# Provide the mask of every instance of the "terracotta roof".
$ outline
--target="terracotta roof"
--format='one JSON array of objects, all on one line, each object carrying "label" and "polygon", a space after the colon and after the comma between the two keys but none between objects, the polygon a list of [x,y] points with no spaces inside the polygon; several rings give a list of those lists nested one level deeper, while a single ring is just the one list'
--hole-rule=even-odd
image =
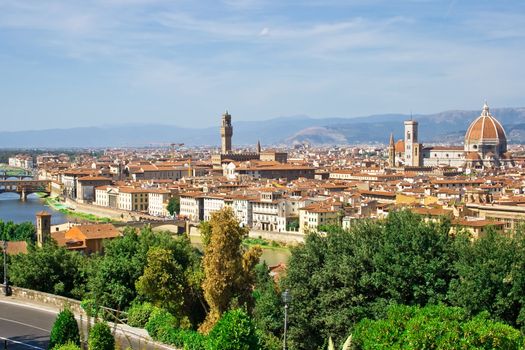
[{"label": "terracotta roof", "polygon": [[112,224],[90,224],[88,225],[81,225],[73,227],[65,233],[65,236],[68,240],[71,236],[72,238],[76,232],[74,231],[79,231],[87,240],[92,239],[101,239],[114,238],[122,235]]},{"label": "terracotta roof", "polygon": [[502,126],[499,121],[490,114],[488,106],[485,104],[481,115],[471,123],[466,133],[465,138],[465,143],[472,142],[476,142],[482,140],[488,139],[493,140],[502,140],[506,141],[506,135],[504,130]]},{"label": "terracotta roof", "polygon": [[27,252],[27,242],[25,241],[8,241],[7,246],[6,253],[9,255],[26,254]]},{"label": "terracotta roof", "polygon": [[398,153],[404,153],[405,151],[405,142],[402,140],[398,140],[395,144],[395,152]]},{"label": "terracotta roof", "polygon": [[37,211],[36,216],[50,216],[52,215],[48,212],[43,210],[43,211],[38,212]]}]

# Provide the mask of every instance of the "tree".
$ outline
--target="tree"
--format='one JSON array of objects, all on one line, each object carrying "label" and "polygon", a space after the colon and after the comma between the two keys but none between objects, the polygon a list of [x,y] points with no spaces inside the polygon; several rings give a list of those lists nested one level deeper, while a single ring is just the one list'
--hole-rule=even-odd
[{"label": "tree", "polygon": [[205,321],[201,326],[201,330],[205,332],[210,330],[226,310],[231,306],[232,300],[236,299],[240,305],[251,303],[251,292],[254,276],[252,271],[260,256],[261,252],[260,248],[253,247],[245,251],[241,241],[247,236],[248,230],[240,226],[231,208],[225,208],[212,214],[209,225],[204,226],[203,235],[207,243],[204,248],[203,267],[205,276],[202,286],[205,298],[210,308]]},{"label": "tree", "polygon": [[[183,236],[174,238],[168,232],[153,232],[150,227],[144,227],[139,234],[135,229],[126,229],[122,237],[105,242],[105,255],[95,258],[89,274],[88,283],[90,297],[99,305],[121,310],[127,309],[138,296],[149,301],[159,303],[161,297],[158,293],[154,295],[153,290],[159,281],[150,280],[155,273],[163,273],[157,267],[164,264],[173,268],[177,265],[181,268],[183,280],[178,280],[180,285],[184,286],[184,299],[183,310],[193,323],[199,323],[203,320],[202,293],[200,286],[200,262],[199,257],[187,237]],[[150,286],[140,283],[143,294],[139,295],[135,284],[144,274],[149,263],[150,267],[145,278],[155,283]],[[148,263],[148,253],[154,248],[161,248],[168,252],[166,259],[158,254],[154,254],[155,259]],[[173,282],[166,280],[161,284],[165,286]],[[172,268],[172,276],[178,276]],[[167,293],[166,288],[161,289]]]},{"label": "tree", "polygon": [[457,243],[459,257],[455,265],[458,275],[450,284],[449,300],[455,305],[464,307],[472,316],[486,310],[495,318],[506,322],[514,326],[523,324],[519,317],[525,313],[525,287],[524,283],[525,279],[525,245],[524,235],[519,231],[512,237],[504,236],[492,230],[488,230],[485,235],[472,242],[466,237]]},{"label": "tree", "polygon": [[264,333],[280,337],[283,325],[283,306],[281,301],[280,294],[273,279],[269,274],[268,265],[264,262],[255,266],[256,278],[255,288],[253,294],[255,302],[253,313],[254,322],[258,330],[260,330]]},{"label": "tree", "polygon": [[384,316],[386,306],[393,302],[416,305],[423,305],[446,300],[449,282],[455,276],[453,264],[455,258],[453,238],[449,236],[449,225],[447,219],[434,223],[426,222],[423,218],[408,212],[392,212],[385,221],[363,221],[346,231],[336,227],[331,228],[326,237],[314,233],[307,235],[305,244],[293,249],[288,265],[287,274],[283,281],[284,287],[290,289],[292,296],[289,338],[295,349],[308,349],[325,346],[330,335],[338,344],[344,342],[352,326],[363,318],[378,318]]},{"label": "tree", "polygon": [[115,340],[112,334],[111,335],[111,330],[108,324],[104,322],[97,322],[90,331],[88,341],[88,350],[115,350]]},{"label": "tree", "polygon": [[507,325],[489,320],[487,312],[471,318],[464,309],[439,305],[429,306],[422,308],[415,306],[392,305],[387,312],[387,317],[379,320],[364,319],[357,324],[353,330],[353,342],[357,350],[380,349],[384,348],[395,349],[434,349],[438,350],[459,349],[501,349],[512,350],[522,349],[523,343],[523,337],[519,331]]},{"label": "tree", "polygon": [[180,197],[178,196],[173,196],[175,197],[171,197],[168,203],[167,208],[168,211],[171,216],[178,214],[180,211]]},{"label": "tree", "polygon": [[164,307],[175,315],[181,316],[184,303],[184,294],[186,279],[184,273],[184,269],[174,258],[170,250],[158,247],[152,247],[148,253],[148,263],[142,276],[137,280],[136,285],[137,292],[145,297],[158,307]]},{"label": "tree", "polygon": [[34,225],[30,222],[25,222],[18,224],[13,223],[12,221],[4,222],[0,219],[0,240],[4,239],[10,241],[29,241],[29,242],[34,240],[35,232],[36,231]]},{"label": "tree", "polygon": [[64,345],[68,343],[72,343],[77,346],[81,345],[80,344],[80,337],[78,325],[76,321],[73,313],[68,309],[64,309],[58,314],[56,319],[54,323],[50,334],[49,349],[53,349],[57,346]]},{"label": "tree", "polygon": [[225,313],[210,332],[208,342],[208,350],[256,350],[260,349],[258,337],[257,337],[253,323],[247,313],[241,309],[235,309]]},{"label": "tree", "polygon": [[10,279],[13,284],[17,286],[70,297],[81,298],[86,284],[84,270],[87,260],[77,252],[69,251],[62,247],[58,247],[54,242],[47,242],[41,250],[37,248],[32,244],[28,244],[28,253],[12,256],[9,273]]}]

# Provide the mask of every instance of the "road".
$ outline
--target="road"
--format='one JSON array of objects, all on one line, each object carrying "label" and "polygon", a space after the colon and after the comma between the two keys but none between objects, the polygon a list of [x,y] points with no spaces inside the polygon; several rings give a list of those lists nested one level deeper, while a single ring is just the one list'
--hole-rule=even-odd
[{"label": "road", "polygon": [[9,350],[30,350],[47,349],[50,331],[56,316],[54,312],[39,310],[34,308],[5,303],[0,301],[0,335],[1,343],[0,348],[4,349],[4,338],[9,339],[7,345]]},{"label": "road", "polygon": [[[0,300],[0,349],[4,350],[4,340],[7,339],[7,350],[46,350],[48,345],[50,332],[53,324],[56,318],[56,312],[46,310],[30,305],[13,303]],[[115,338],[118,345],[121,349],[125,349],[129,348],[147,350],[174,350],[171,347],[161,344],[153,342],[140,337],[132,336],[132,332],[125,326],[119,326],[119,330]],[[87,335],[86,322],[84,318],[83,325],[83,332]]]}]

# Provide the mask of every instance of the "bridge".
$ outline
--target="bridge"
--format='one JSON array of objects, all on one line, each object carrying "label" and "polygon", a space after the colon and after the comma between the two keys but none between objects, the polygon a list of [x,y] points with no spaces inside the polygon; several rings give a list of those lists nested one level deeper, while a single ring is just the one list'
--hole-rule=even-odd
[{"label": "bridge", "polygon": [[29,171],[26,171],[13,173],[9,171],[5,170],[0,170],[0,180],[7,180],[15,178],[19,180],[31,179],[35,176]]},{"label": "bridge", "polygon": [[5,180],[0,180],[0,193],[11,192],[20,194],[20,199],[24,201],[27,199],[27,195],[32,193],[41,192],[49,194],[51,193],[51,180],[7,180],[3,179]]}]

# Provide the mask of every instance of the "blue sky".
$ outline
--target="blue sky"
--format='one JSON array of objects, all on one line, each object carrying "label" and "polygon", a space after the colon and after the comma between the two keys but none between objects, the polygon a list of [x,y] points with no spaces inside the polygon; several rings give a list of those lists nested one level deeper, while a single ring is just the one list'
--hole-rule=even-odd
[{"label": "blue sky", "polygon": [[217,125],[222,112],[227,108],[235,120],[261,120],[280,116],[307,115],[317,118],[332,117],[352,117],[385,113],[430,113],[453,109],[480,109],[485,98],[491,107],[525,106],[525,0],[493,0],[346,0],[226,0],[222,1],[150,0],[0,0],[0,130],[17,130],[132,123],[159,123],[193,127]]}]

